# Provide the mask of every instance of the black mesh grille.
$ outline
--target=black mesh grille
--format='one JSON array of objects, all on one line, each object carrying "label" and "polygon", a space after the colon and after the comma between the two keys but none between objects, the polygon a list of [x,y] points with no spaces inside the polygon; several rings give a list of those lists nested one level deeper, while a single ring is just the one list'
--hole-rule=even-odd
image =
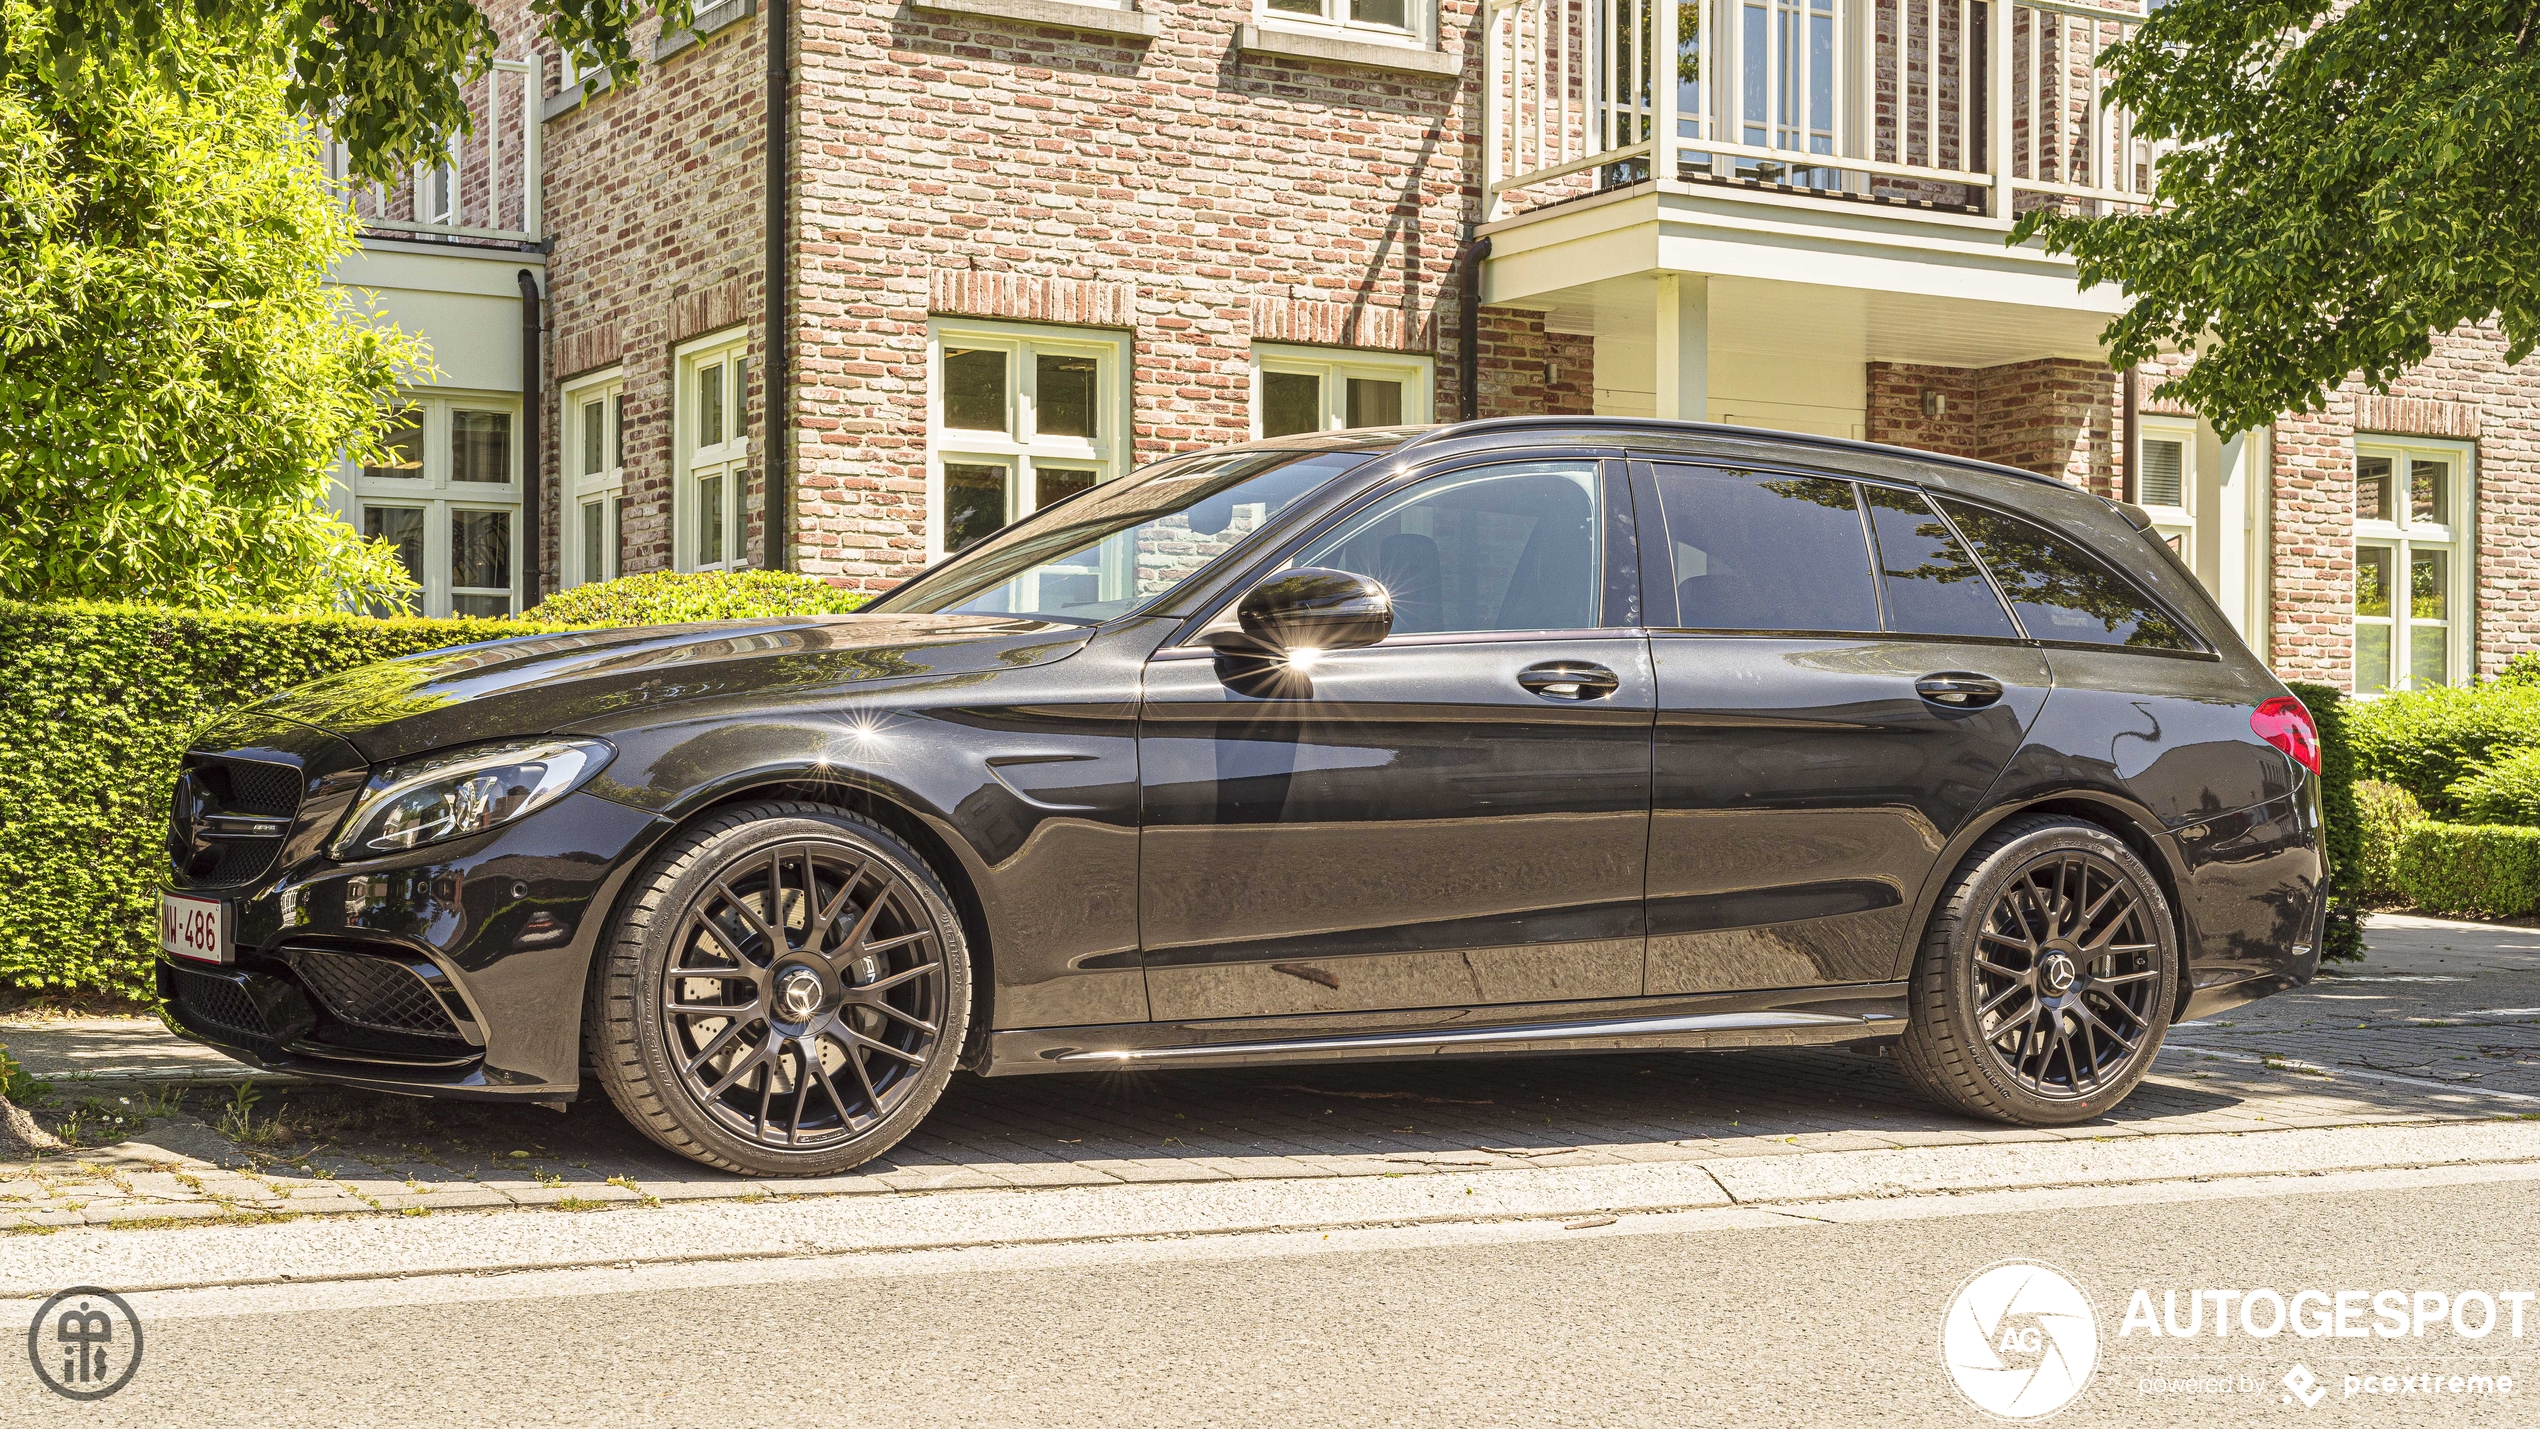
[{"label": "black mesh grille", "polygon": [[302,791],[302,771],[292,766],[262,761],[199,756],[193,761],[216,805],[215,811],[250,815],[287,816],[297,811]]},{"label": "black mesh grille", "polygon": [[274,1045],[267,1023],[248,994],[232,980],[179,966],[171,966],[174,998],[181,1022],[214,1034],[228,1033],[267,1048]]},{"label": "black mesh grille", "polygon": [[191,888],[220,888],[245,883],[263,871],[273,860],[280,846],[279,839],[205,841],[181,868],[184,885]]},{"label": "black mesh grille", "polygon": [[284,842],[281,837],[236,837],[223,832],[217,824],[222,815],[288,819],[299,809],[303,773],[294,765],[189,753],[174,793],[169,842],[170,859],[177,886],[188,888],[224,888],[247,883],[270,867]]},{"label": "black mesh grille", "polygon": [[403,965],[381,958],[297,949],[291,954],[294,968],[324,1007],[339,1020],[356,1027],[454,1041],[465,1040],[440,1000],[424,980]]}]

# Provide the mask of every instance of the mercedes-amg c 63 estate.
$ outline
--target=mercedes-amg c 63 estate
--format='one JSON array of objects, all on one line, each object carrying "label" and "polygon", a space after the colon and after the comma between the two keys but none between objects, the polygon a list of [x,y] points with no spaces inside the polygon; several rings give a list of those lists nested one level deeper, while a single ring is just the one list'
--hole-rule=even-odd
[{"label": "mercedes-amg c 63 estate", "polygon": [[362,668],[272,698],[202,733],[175,790],[159,988],[180,1030],[257,1064],[394,1092],[562,1101],[593,1077],[638,1128],[698,1161],[760,1174],[831,1173],[886,1150],[925,1115],[957,1068],[991,1075],[1464,1054],[1885,1043],[1931,1096],[1979,1117],[2051,1125],[2103,1114],[2144,1076],[2169,1025],[2309,980],[2326,895],[2314,727],[2136,510],[2018,471],[1863,444],[1650,421],[1533,419],[1298,437],[1171,458],[1042,510],[910,580],[860,614],[515,637]]}]

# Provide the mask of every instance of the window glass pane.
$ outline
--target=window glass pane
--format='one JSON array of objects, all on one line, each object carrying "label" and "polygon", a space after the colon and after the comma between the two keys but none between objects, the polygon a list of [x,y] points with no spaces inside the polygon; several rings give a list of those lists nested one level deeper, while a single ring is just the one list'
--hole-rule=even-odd
[{"label": "window glass pane", "polygon": [[510,440],[511,417],[509,413],[459,410],[452,413],[453,481],[505,484],[512,479]]},{"label": "window glass pane", "polygon": [[610,445],[611,455],[610,464],[612,468],[622,469],[625,463],[625,432],[627,409],[627,398],[621,393],[613,398],[613,422]]},{"label": "window glass pane", "polygon": [[2384,521],[2393,519],[2392,487],[2393,481],[2393,463],[2389,457],[2360,455],[2357,462],[2356,519]]},{"label": "window glass pane", "polygon": [[374,540],[385,540],[395,545],[397,557],[409,576],[421,585],[423,577],[424,510],[418,507],[365,505],[363,513],[365,535]]},{"label": "window glass pane", "polygon": [[2394,552],[2388,547],[2363,547],[2358,549],[2354,610],[2357,615],[2386,616],[2391,613],[2391,563]]},{"label": "window glass pane", "polygon": [[1407,0],[1352,0],[1351,7],[1352,18],[1360,23],[1389,26],[1397,28],[1408,28]]},{"label": "window glass pane", "polygon": [[998,349],[965,349],[946,347],[943,352],[943,426],[951,429],[1008,432],[1007,364],[1005,351]]},{"label": "window glass pane", "polygon": [[1096,481],[1096,473],[1089,469],[1061,468],[1042,465],[1036,467],[1037,506],[1045,507],[1091,488]]},{"label": "window glass pane", "polygon": [[725,408],[723,363],[717,362],[700,366],[696,372],[697,416],[695,441],[698,447],[718,446],[725,438],[724,428]]},{"label": "window glass pane", "polygon": [[1036,354],[1035,424],[1037,435],[1097,438],[1096,359],[1091,357]]},{"label": "window glass pane", "polygon": [[1352,378],[1346,382],[1346,426],[1353,428],[1401,425],[1402,420],[1403,384],[1398,381]]},{"label": "window glass pane", "polygon": [[[1173,459],[1099,486],[1087,496],[999,531],[979,549],[890,595],[887,609],[910,612],[1003,612],[1103,621],[1164,594],[1233,550],[1290,502],[1373,456],[1373,449],[1313,452],[1236,450]],[[1090,604],[1079,582],[1042,578],[1090,569],[1101,573]],[[947,545],[953,545],[953,478],[962,468],[947,466]],[[986,467],[989,481],[1002,481],[1002,468]]]},{"label": "window glass pane", "polygon": [[505,511],[451,510],[451,582],[454,587],[507,588],[511,585],[511,513]]},{"label": "window glass pane", "polygon": [[604,532],[606,501],[594,500],[580,503],[582,575],[585,581],[607,580],[610,575],[605,566]]},{"label": "window glass pane", "polygon": [[2360,693],[2376,692],[2388,688],[2390,684],[2392,627],[2387,624],[2358,624],[2355,628],[2355,692]]},{"label": "window glass pane", "polygon": [[1278,12],[1319,17],[1323,14],[1322,0],[1267,0],[1268,9]]},{"label": "window glass pane", "polygon": [[604,470],[602,463],[606,453],[605,435],[606,411],[603,402],[592,400],[581,404],[582,427],[579,472],[583,475],[594,475]]},{"label": "window glass pane", "polygon": [[1313,373],[1264,372],[1263,377],[1262,402],[1262,433],[1265,438],[1322,430],[1322,411],[1321,378]]},{"label": "window glass pane", "polygon": [[961,551],[990,535],[1008,523],[1011,470],[1002,464],[963,464],[947,462],[944,468],[944,497],[943,538],[946,551]]},{"label": "window glass pane", "polygon": [[1863,488],[1874,529],[1886,600],[1888,629],[1907,633],[2017,638],[2018,632],[1973,558],[1923,497],[1911,492],[1874,486]]},{"label": "window glass pane", "polygon": [[2447,523],[2450,465],[2447,461],[2416,459],[2410,463],[2409,500],[2411,522]]},{"label": "window glass pane", "polygon": [[452,596],[453,613],[457,615],[480,618],[502,618],[511,614],[511,598],[507,595],[468,594],[458,593]]},{"label": "window glass pane", "polygon": [[363,466],[362,474],[367,477],[396,478],[418,478],[422,476],[423,455],[422,410],[420,406],[410,405],[395,410],[392,416],[393,424],[382,439],[386,453],[382,463]]},{"label": "window glass pane", "polygon": [[2028,521],[1947,498],[1940,500],[1962,532],[1972,541],[2032,638],[2142,648],[2186,650],[2197,648],[2189,634],[2134,589],[2069,542]]},{"label": "window glass pane", "polygon": [[2178,440],[2145,438],[2142,443],[2138,485],[2139,505],[2179,507],[2184,505],[2184,443]]},{"label": "window glass pane", "polygon": [[2417,547],[2410,550],[2410,614],[2413,618],[2439,620],[2447,618],[2446,596],[2447,551]]},{"label": "window glass pane", "polygon": [[1345,533],[1300,556],[1295,564],[1348,570],[1381,581],[1393,595],[1396,633],[1580,629],[1597,625],[1601,566],[1594,462],[1548,462],[1486,468],[1437,478],[1391,498],[1352,523]]},{"label": "window glass pane", "polygon": [[723,496],[725,480],[721,473],[699,478],[697,485],[697,501],[699,522],[698,563],[702,566],[717,565],[725,559],[724,503]]},{"label": "window glass pane", "polygon": [[1876,632],[1880,628],[1867,545],[1851,482],[1663,465],[1656,468],[1656,483],[1673,556],[1681,628]]},{"label": "window glass pane", "polygon": [[2410,629],[2409,636],[2410,683],[2412,689],[2427,689],[2449,684],[2446,674],[2447,657],[2445,627],[2420,623]]}]

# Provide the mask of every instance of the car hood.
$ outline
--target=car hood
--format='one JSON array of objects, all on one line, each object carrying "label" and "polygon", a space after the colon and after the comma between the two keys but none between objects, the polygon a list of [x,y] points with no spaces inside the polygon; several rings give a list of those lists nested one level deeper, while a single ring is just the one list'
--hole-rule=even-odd
[{"label": "car hood", "polygon": [[878,614],[792,617],[534,635],[449,648],[347,670],[269,698],[246,713],[285,718],[337,734],[374,763],[475,741],[567,731],[590,723],[622,724],[648,707],[759,696],[797,696],[824,688],[1041,664],[1075,653],[1093,634],[1089,627],[1002,616]]}]

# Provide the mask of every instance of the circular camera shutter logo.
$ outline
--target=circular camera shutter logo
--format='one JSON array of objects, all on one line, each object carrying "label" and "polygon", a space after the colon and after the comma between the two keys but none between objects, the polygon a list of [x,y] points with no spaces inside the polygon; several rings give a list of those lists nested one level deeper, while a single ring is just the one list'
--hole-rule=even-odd
[{"label": "circular camera shutter logo", "polygon": [[2074,1400],[2094,1373],[2099,1345],[2096,1319],[2089,1301],[2071,1280],[2053,1268],[2036,1262],[2012,1260],[1989,1265],[1964,1284],[1948,1304],[1940,1339],[1941,1357],[1957,1389],[1980,1411],[2007,1420],[2032,1420],[2051,1415]]},{"label": "circular camera shutter logo", "polygon": [[68,1289],[46,1300],[28,1329],[27,1350],[36,1373],[48,1389],[69,1399],[94,1401],[110,1396],[128,1384],[139,1367],[143,1349],[143,1331],[129,1304],[118,1295],[91,1285]]}]

